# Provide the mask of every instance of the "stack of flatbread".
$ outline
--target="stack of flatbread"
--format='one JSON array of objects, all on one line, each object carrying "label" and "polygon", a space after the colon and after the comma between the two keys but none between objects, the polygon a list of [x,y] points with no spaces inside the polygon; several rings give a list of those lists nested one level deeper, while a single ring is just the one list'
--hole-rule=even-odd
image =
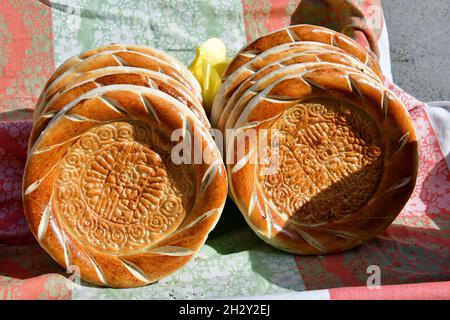
[{"label": "stack of flatbread", "polygon": [[296,25],[263,36],[245,46],[234,58],[223,76],[223,83],[215,99],[211,112],[211,125],[224,132],[230,193],[251,228],[266,242],[283,250],[299,254],[324,254],[344,251],[368,241],[384,230],[398,215],[413,191],[418,169],[418,151],[416,137],[412,122],[402,102],[383,85],[383,79],[375,56],[347,36],[322,27],[307,25]]}]

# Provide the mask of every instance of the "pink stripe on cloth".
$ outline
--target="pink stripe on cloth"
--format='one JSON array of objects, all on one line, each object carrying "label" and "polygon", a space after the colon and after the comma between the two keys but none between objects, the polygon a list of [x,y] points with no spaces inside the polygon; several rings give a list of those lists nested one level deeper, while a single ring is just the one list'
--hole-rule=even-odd
[{"label": "pink stripe on cloth", "polygon": [[38,1],[22,0],[1,0],[0,9],[0,120],[24,119],[24,110],[32,110],[41,90],[54,70],[54,62],[53,41],[51,8]]},{"label": "pink stripe on cloth", "polygon": [[23,170],[26,162],[28,138],[30,133],[32,124],[31,120],[25,120],[21,121],[0,121],[0,219],[0,245],[36,243],[31,233],[23,215],[22,199],[22,182]]},{"label": "pink stripe on cloth", "polygon": [[24,280],[5,280],[0,277],[0,300],[72,300],[72,286],[71,282],[61,275],[57,274],[47,274]]},{"label": "pink stripe on cloth", "polygon": [[300,3],[300,0],[242,0],[244,19],[244,24],[246,33],[246,37],[249,42],[261,36],[272,31],[282,28],[290,24],[290,17]]},{"label": "pink stripe on cloth", "polygon": [[370,289],[366,287],[353,287],[329,289],[330,297],[331,300],[450,300],[450,281],[445,282],[438,282],[414,284],[392,285],[382,286],[378,289],[374,288]]}]

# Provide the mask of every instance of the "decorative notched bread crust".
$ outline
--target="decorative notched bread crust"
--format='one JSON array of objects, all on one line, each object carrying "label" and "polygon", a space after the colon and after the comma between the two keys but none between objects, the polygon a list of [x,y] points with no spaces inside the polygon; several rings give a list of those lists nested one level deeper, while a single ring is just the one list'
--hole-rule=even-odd
[{"label": "decorative notched bread crust", "polygon": [[183,103],[199,118],[206,127],[210,127],[209,122],[202,106],[187,90],[185,87],[171,77],[161,73],[152,71],[146,69],[129,67],[107,67],[84,73],[77,78],[71,81],[67,87],[64,87],[55,94],[46,104],[42,104],[39,109],[35,109],[35,119],[31,133],[29,145],[31,147],[35,142],[40,133],[51,120],[54,115],[65,106],[81,95],[96,88],[117,84],[124,84],[137,85],[157,89],[169,95]]},{"label": "decorative notched bread crust", "polygon": [[[196,85],[184,75],[180,68],[176,67],[168,62],[153,56],[140,52],[125,50],[117,50],[115,51],[102,51],[86,58],[73,65],[68,69],[61,67],[60,68],[65,71],[46,85],[38,100],[36,109],[39,110],[60,90],[67,85],[81,74],[90,71],[102,68],[116,66],[127,66],[147,69],[155,72],[159,72],[170,76],[184,85],[187,89],[192,91],[201,105],[201,93],[196,89]],[[61,72],[55,72],[59,74]]]},{"label": "decorative notched bread crust", "polygon": [[[260,53],[240,53],[231,63],[227,70],[237,68],[230,74],[222,76],[223,84],[218,93],[213,105],[210,119],[213,126],[218,126],[219,118],[228,100],[239,85],[249,77],[263,69],[269,65],[281,60],[287,60],[290,56],[301,54],[305,55],[309,54],[311,56],[303,56],[301,61],[292,63],[309,62],[330,62],[350,65],[367,74],[376,80],[382,81],[382,77],[379,73],[378,69],[373,67],[377,64],[366,65],[366,61],[362,61],[348,52],[338,47],[324,43],[315,41],[297,41],[284,43],[273,47],[269,47],[264,51]],[[238,59],[239,55],[244,55],[246,61]],[[319,56],[320,52],[323,55]],[[238,60],[235,64],[236,58]]]},{"label": "decorative notched bread crust", "polygon": [[[226,80],[222,87],[224,99],[218,98],[216,103],[224,105],[217,127],[221,130],[225,130],[225,124],[230,121],[230,115],[241,111],[236,110],[235,106],[244,93],[248,90],[252,90],[255,83],[263,79],[271,73],[278,71],[292,70],[294,65],[301,66],[313,67],[315,64],[319,66],[327,63],[334,64],[338,64],[356,69],[370,76],[373,80],[381,83],[381,80],[374,74],[372,70],[368,68],[358,60],[344,53],[327,50],[319,49],[287,55],[284,59],[278,60],[268,65],[260,62],[257,64],[265,67],[261,69],[254,70],[251,61],[242,67]],[[244,77],[238,77],[239,70],[245,68],[246,72],[253,71],[253,75],[242,81]],[[231,83],[233,78],[239,78],[235,83]],[[230,96],[231,92],[233,93],[229,99],[225,98]],[[259,58],[264,55],[260,55]]]},{"label": "decorative notched bread crust", "polygon": [[[234,128],[238,120],[252,98],[269,86],[280,79],[290,75],[302,74],[307,71],[317,69],[328,69],[336,67],[349,72],[359,72],[351,67],[334,63],[322,62],[318,63],[314,62],[315,63],[306,63],[294,64],[289,66],[285,66],[267,74],[257,81],[250,87],[244,91],[237,101],[232,104],[232,108],[230,108],[230,114],[227,115],[227,120],[224,127],[218,127],[222,130]],[[259,72],[263,74],[263,71]]]},{"label": "decorative notched bread crust", "polygon": [[[115,51],[130,51],[139,52],[151,56],[168,63],[174,67],[178,71],[182,74],[184,79],[186,79],[189,84],[194,90],[195,95],[201,100],[201,89],[200,85],[193,75],[186,68],[181,62],[172,56],[160,50],[154,48],[138,45],[131,45],[114,43],[86,51],[75,57],[72,57],[66,60],[52,75],[48,80],[44,88],[45,89],[57,78],[69,69],[85,59],[102,52]],[[119,63],[122,64],[119,57]]]},{"label": "decorative notched bread crust", "polygon": [[153,71],[148,69],[134,67],[116,66],[111,67],[104,67],[79,74],[64,86],[59,88],[57,92],[51,91],[46,98],[47,104],[41,104],[35,111],[35,117],[38,117],[45,113],[44,110],[48,109],[47,105],[51,103],[51,100],[62,95],[79,84],[84,84],[90,80],[93,81],[97,81],[96,86],[97,87],[108,85],[108,82],[100,82],[94,79],[102,80],[104,76],[121,74],[120,79],[117,75],[116,83],[122,80],[130,82],[131,81],[123,77],[127,74],[139,74],[143,76],[149,76],[152,80],[156,78],[158,82],[170,87],[174,92],[172,93],[174,97],[183,102],[186,101],[189,107],[194,104],[196,109],[200,109],[203,114],[201,117],[206,117],[206,115],[201,104],[198,100],[187,87],[177,80],[170,76],[160,72]]},{"label": "decorative notched bread crust", "polygon": [[342,34],[327,28],[317,26],[302,24],[304,25],[294,25],[265,35],[255,40],[246,46],[237,54],[223,74],[223,81],[231,74],[241,66],[252,59],[257,55],[266,50],[279,45],[292,42],[309,41],[324,43],[341,49],[353,56],[364,63],[382,78],[382,74],[375,57],[354,40]]},{"label": "decorative notched bread crust", "polygon": [[[90,90],[62,108],[46,127],[30,150],[24,174],[23,195],[25,214],[31,230],[42,247],[63,267],[78,266],[83,279],[102,286],[119,287],[136,287],[154,282],[172,273],[188,262],[199,249],[218,220],[227,196],[226,171],[219,152],[207,129],[183,103],[157,89],[131,85],[111,85]],[[171,132],[180,129],[180,140],[192,147],[194,137],[201,142],[199,146],[205,156],[202,161],[191,164],[174,164],[170,156],[175,143],[170,140]]]},{"label": "decorative notched bread crust", "polygon": [[[266,242],[285,251],[306,255],[335,253],[344,251],[369,241],[391,224],[408,200],[414,188],[418,170],[418,145],[412,122],[404,106],[398,98],[380,84],[360,72],[336,65],[328,68],[318,68],[283,77],[252,98],[240,116],[234,128],[234,137],[227,146],[228,160],[235,160],[227,165],[231,194],[251,228]],[[245,136],[251,128],[266,138],[278,136],[278,144],[267,151],[267,159],[272,159],[271,165],[266,161],[258,161],[259,151],[255,145],[244,144],[243,152],[239,153],[236,145],[243,147],[238,139]]]},{"label": "decorative notched bread crust", "polygon": [[[311,41],[302,41],[296,42],[285,43],[268,49],[258,54],[252,54],[248,56],[248,61],[246,62],[227,76],[222,77],[222,85],[218,92],[212,108],[210,120],[213,126],[217,124],[222,111],[225,107],[228,100],[240,84],[269,65],[276,63],[278,61],[283,60],[293,55],[300,54],[317,53],[322,52],[324,53],[329,52],[345,54],[347,53],[343,50],[323,43]],[[232,64],[234,60],[230,63]]]}]

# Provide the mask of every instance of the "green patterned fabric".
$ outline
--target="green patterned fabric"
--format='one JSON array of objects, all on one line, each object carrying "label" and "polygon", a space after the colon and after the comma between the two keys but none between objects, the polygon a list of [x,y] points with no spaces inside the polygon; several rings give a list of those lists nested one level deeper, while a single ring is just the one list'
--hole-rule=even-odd
[{"label": "green patterned fabric", "polygon": [[218,224],[199,253],[187,265],[170,276],[154,284],[140,288],[128,289],[108,289],[94,287],[83,281],[81,286],[73,285],[73,299],[209,299],[240,296],[244,297],[258,295],[303,291],[305,287],[298,270],[293,256],[270,247],[260,240],[248,227],[241,215],[233,204],[229,201]]},{"label": "green patterned fabric", "polygon": [[245,34],[241,0],[161,0],[151,1],[129,0],[74,0],[70,1],[52,1],[53,33],[54,37],[55,65],[59,65],[68,58],[81,52],[103,44],[116,43],[148,45],[165,51],[181,60],[184,64],[189,64],[195,56],[195,49],[205,40],[212,37],[218,37],[224,41],[229,51],[230,56],[236,53],[245,43]]}]

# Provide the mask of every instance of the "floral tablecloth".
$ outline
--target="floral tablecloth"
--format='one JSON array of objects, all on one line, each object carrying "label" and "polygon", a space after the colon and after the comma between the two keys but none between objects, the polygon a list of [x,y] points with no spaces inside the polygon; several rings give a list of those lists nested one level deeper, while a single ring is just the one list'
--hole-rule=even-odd
[{"label": "floral tablecloth", "polygon": [[[443,140],[450,135],[430,117],[431,108],[389,83],[390,75],[387,35],[379,0],[158,0],[151,1],[132,0],[0,0],[0,299],[97,299],[112,298],[131,299],[269,298],[308,299],[377,298],[450,298],[450,172],[444,156],[448,151]],[[207,38],[216,37],[223,39],[231,56],[247,41],[275,29],[294,23],[306,23],[323,25],[350,35],[379,55],[388,84],[404,101],[414,121],[420,140],[420,171],[415,192],[401,214],[387,231],[366,245],[343,254],[313,257],[296,256],[273,249],[258,239],[247,226],[236,207],[229,201],[217,226],[200,252],[186,267],[158,283],[137,289],[112,289],[93,287],[86,283],[74,284],[67,279],[72,275],[61,268],[41,249],[32,236],[24,219],[21,198],[21,179],[26,157],[26,146],[31,127],[30,117],[41,88],[54,69],[67,58],[92,47],[111,42],[135,43],[153,46],[171,53],[187,64],[194,58],[196,47]],[[374,265],[380,270],[381,289],[365,287]]]}]

